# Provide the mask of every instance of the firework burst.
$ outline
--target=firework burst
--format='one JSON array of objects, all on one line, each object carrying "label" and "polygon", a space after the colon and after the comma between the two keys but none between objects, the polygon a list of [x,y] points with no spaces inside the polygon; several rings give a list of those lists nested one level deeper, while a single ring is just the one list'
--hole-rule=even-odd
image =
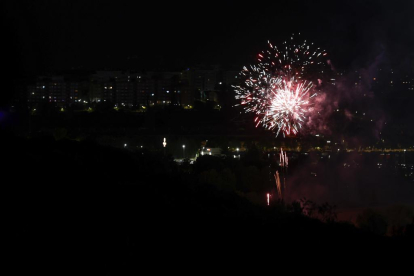
[{"label": "firework burst", "polygon": [[256,127],[260,125],[268,129],[273,130],[277,129],[276,137],[281,132],[285,135],[296,134],[302,126],[305,120],[311,106],[311,98],[317,95],[315,89],[318,82],[317,76],[323,73],[325,66],[324,58],[327,54],[326,51],[319,48],[314,49],[313,44],[308,45],[305,41],[299,44],[295,44],[293,35],[289,42],[284,42],[281,48],[274,46],[269,42],[269,49],[258,54],[258,63],[255,65],[245,66],[239,74],[244,83],[234,87],[236,94],[236,99],[240,100],[240,104],[244,107],[245,112],[251,112],[256,114],[255,121]]},{"label": "firework burst", "polygon": [[312,91],[313,86],[311,82],[304,81],[302,82],[298,82],[293,78],[289,80],[283,80],[280,85],[279,85],[271,91],[271,97],[266,110],[260,121],[265,128],[273,130],[273,129],[277,128],[277,136],[281,130],[285,135],[296,134],[301,127],[305,119],[305,115],[309,109],[310,103],[310,99],[316,95],[316,92],[309,96],[309,92]]}]

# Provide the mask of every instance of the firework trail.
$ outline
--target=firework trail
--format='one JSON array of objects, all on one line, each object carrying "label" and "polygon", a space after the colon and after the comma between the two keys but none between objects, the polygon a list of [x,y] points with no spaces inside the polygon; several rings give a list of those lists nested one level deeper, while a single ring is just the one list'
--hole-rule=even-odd
[{"label": "firework trail", "polygon": [[312,104],[310,100],[316,95],[315,87],[319,80],[314,75],[322,74],[326,64],[323,59],[327,55],[326,51],[319,48],[314,49],[313,44],[307,44],[306,40],[302,43],[296,44],[293,34],[289,42],[285,41],[280,48],[274,46],[268,41],[269,49],[258,54],[258,64],[249,66],[249,68],[245,66],[239,74],[244,83],[233,87],[236,93],[236,99],[240,100],[240,105],[244,107],[245,112],[251,112],[256,114],[255,119],[256,127],[261,125],[267,129],[272,130],[277,129],[276,137],[281,131],[284,135],[296,134],[301,127]]},{"label": "firework trail", "polygon": [[282,148],[281,147],[281,152],[279,154],[280,163],[281,167],[286,167],[287,169],[288,165],[288,158],[285,151],[284,153]]},{"label": "firework trail", "polygon": [[282,198],[282,193],[281,184],[278,171],[276,171],[275,176],[274,174],[277,189],[278,195],[281,200]]},{"label": "firework trail", "polygon": [[[288,158],[286,152],[285,153],[281,147],[281,150],[279,154],[279,162],[281,169],[281,176],[283,179],[283,194],[286,193],[286,179],[285,177],[287,173],[288,163]],[[278,178],[280,179],[279,175],[278,173]],[[280,183],[280,180],[279,181]]]}]

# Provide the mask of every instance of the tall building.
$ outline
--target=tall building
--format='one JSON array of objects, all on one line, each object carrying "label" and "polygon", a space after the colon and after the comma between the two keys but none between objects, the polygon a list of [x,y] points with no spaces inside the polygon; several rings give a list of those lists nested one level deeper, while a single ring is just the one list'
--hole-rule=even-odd
[{"label": "tall building", "polygon": [[53,76],[49,77],[41,76],[36,79],[35,84],[28,86],[28,101],[29,105],[35,105],[41,103],[52,103],[58,106],[62,107],[66,107],[76,102],[81,101],[79,94],[80,90],[80,82],[75,80],[68,80],[61,76]]}]

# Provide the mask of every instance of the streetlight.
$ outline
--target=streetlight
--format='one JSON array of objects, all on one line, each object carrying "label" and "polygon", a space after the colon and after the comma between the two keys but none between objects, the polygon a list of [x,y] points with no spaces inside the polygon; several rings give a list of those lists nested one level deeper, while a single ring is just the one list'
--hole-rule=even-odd
[{"label": "streetlight", "polygon": [[183,160],[185,157],[185,145],[182,145],[183,151]]}]

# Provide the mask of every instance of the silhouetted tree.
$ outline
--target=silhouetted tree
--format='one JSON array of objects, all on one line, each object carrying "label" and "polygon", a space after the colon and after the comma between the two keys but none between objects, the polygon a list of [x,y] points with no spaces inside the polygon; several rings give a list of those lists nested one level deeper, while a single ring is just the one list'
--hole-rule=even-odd
[{"label": "silhouetted tree", "polygon": [[337,219],[336,206],[337,205],[330,205],[330,204],[326,202],[321,205],[318,206],[318,212],[321,217],[322,220],[326,222],[333,222]]},{"label": "silhouetted tree", "polygon": [[386,220],[385,217],[380,214],[372,209],[366,209],[365,211],[358,215],[356,222],[359,227],[364,230],[372,232],[379,235],[385,235],[387,231],[388,225]]}]

